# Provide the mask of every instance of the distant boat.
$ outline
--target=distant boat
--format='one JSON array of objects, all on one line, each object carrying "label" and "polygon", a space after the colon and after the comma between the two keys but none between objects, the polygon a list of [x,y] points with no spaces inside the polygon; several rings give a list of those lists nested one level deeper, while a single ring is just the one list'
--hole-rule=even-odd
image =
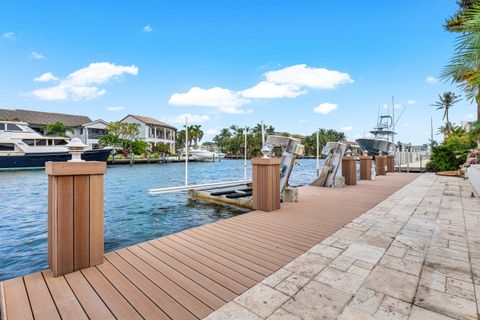
[{"label": "distant boat", "polygon": [[[0,121],[0,170],[10,169],[31,168],[40,168],[45,167],[45,163],[49,161],[58,162],[64,162],[71,159],[71,154],[66,146],[68,142],[66,137],[45,137],[29,127],[27,123],[22,122]],[[84,161],[107,161],[111,151],[110,149],[99,149],[95,150],[85,150],[81,156]]]},{"label": "distant boat", "polygon": [[378,119],[377,124],[372,131],[369,132],[374,136],[356,139],[356,141],[363,151],[367,151],[369,155],[378,155],[381,151],[384,155],[395,150],[397,145],[392,142],[395,134],[396,134],[393,130],[393,118],[388,115],[381,115]]},{"label": "distant boat", "polygon": [[[191,156],[194,160],[201,161],[214,161],[219,160],[225,158],[225,154],[220,152],[215,152],[203,149],[189,149],[188,151],[190,158]],[[185,150],[183,150],[183,155],[185,154]]]}]

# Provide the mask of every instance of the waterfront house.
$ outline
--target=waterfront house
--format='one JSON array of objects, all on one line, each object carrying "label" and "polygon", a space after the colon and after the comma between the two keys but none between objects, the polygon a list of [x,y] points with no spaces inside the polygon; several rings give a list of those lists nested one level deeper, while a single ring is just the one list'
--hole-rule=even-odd
[{"label": "waterfront house", "polygon": [[156,119],[144,116],[129,114],[119,122],[136,123],[140,125],[140,133],[139,138],[149,142],[152,146],[159,143],[163,143],[169,145],[171,153],[175,153],[175,140],[177,128],[171,125]]},{"label": "waterfront house", "polygon": [[87,116],[45,112],[20,109],[0,109],[0,120],[13,121],[19,121],[27,123],[31,128],[44,135],[45,133],[46,126],[57,121],[62,123],[66,126],[72,128],[73,132],[66,132],[67,136],[71,138],[76,137],[80,138],[82,142],[88,145],[92,148],[98,148],[98,140],[102,135],[106,133],[105,129],[108,123],[102,120],[93,121]]}]

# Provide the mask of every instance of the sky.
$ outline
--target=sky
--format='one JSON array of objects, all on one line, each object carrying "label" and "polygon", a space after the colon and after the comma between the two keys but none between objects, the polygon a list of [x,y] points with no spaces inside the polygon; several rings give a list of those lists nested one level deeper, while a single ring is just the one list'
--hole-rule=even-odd
[{"label": "sky", "polygon": [[[462,94],[458,86],[438,80],[441,71],[451,58],[456,36],[443,30],[445,19],[456,11],[455,0],[414,0],[394,1],[354,0],[280,1],[276,0],[144,1],[40,1],[4,0],[0,3],[0,108],[13,108],[86,115],[92,119],[119,120],[129,113],[153,117],[181,127],[187,115],[191,123],[201,124],[207,142],[222,128],[232,125],[251,126],[263,121],[279,131],[308,135],[321,128],[344,131],[349,139],[361,138],[376,124],[378,112],[387,112],[394,95],[395,103],[397,141],[424,144],[430,137],[430,121],[432,117],[435,133],[442,124],[442,113],[431,106],[442,92],[451,91]],[[455,123],[472,120],[476,109],[471,102],[463,100],[452,108],[450,118]]]}]

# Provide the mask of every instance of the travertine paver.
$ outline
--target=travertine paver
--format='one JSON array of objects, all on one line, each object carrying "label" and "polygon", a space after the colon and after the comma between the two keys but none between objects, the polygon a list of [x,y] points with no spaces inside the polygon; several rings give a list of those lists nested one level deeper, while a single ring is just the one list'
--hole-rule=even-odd
[{"label": "travertine paver", "polygon": [[478,197],[471,198],[472,188],[467,180],[424,174],[320,243],[298,258],[208,317],[210,319],[256,319],[252,315],[265,319],[305,319],[343,319],[367,320],[390,319],[417,320],[478,319],[480,283],[480,201]]}]

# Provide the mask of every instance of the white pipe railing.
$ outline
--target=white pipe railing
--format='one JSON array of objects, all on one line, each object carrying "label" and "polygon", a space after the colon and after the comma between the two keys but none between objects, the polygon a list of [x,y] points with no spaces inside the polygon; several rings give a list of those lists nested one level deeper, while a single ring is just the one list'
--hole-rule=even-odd
[{"label": "white pipe railing", "polygon": [[190,189],[198,190],[202,190],[214,188],[230,187],[242,185],[251,183],[253,180],[248,180],[240,180],[220,182],[209,183],[183,186],[161,188],[149,189],[149,193],[153,195],[158,194],[162,194],[178,192],[192,190]]},{"label": "white pipe railing", "polygon": [[395,165],[398,166],[415,163],[421,163],[423,167],[429,159],[430,157],[430,152],[428,151],[397,151],[395,154]]}]

